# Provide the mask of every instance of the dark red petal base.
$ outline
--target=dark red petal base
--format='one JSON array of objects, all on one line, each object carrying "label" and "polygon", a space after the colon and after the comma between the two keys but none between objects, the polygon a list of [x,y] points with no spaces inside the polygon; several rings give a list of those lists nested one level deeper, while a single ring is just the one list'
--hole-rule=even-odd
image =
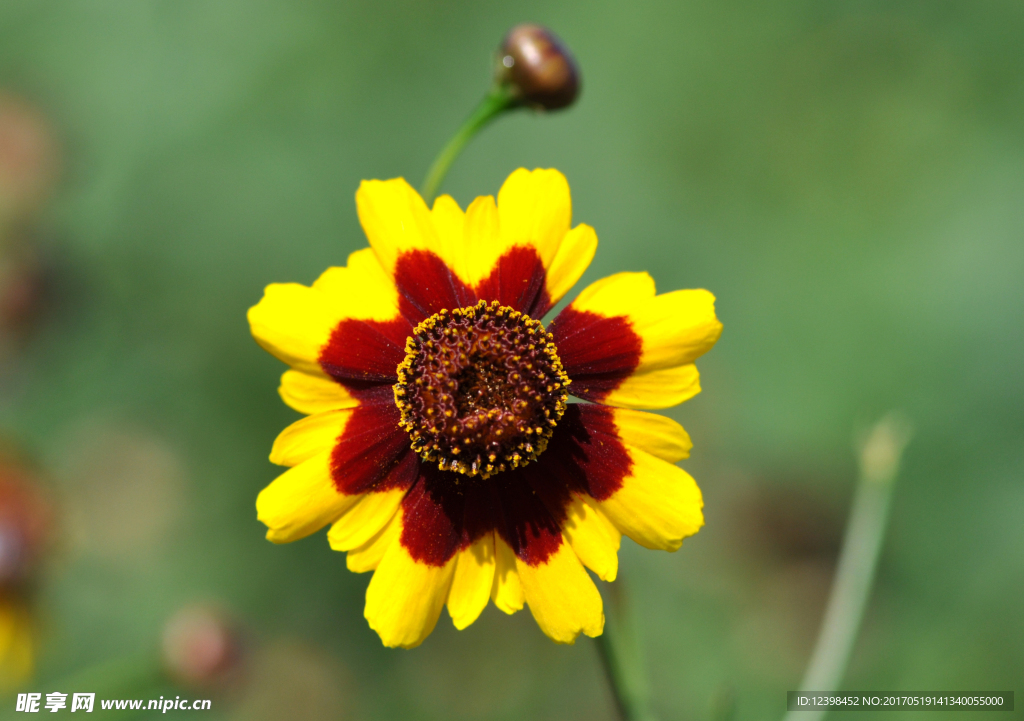
[{"label": "dark red petal base", "polygon": [[466,285],[451,271],[441,258],[432,252],[420,250],[403,253],[398,259],[395,270],[395,282],[399,292],[399,317],[388,321],[345,319],[337,326],[320,354],[319,363],[326,373],[358,397],[361,392],[380,384],[393,385],[397,380],[396,369],[405,357],[405,341],[412,333],[412,327],[441,310],[472,306],[481,300],[498,302],[539,320],[551,308],[551,300],[546,290],[543,264],[533,248],[517,246],[500,257],[493,272],[474,288]]},{"label": "dark red petal base", "polygon": [[[555,430],[547,449],[532,464],[483,479],[446,471],[422,462],[411,449],[408,434],[398,426],[400,415],[393,398],[392,385],[397,382],[397,367],[405,357],[405,341],[414,326],[443,309],[472,306],[479,300],[496,301],[539,320],[551,307],[542,262],[532,248],[516,247],[501,257],[490,276],[474,287],[465,286],[435,253],[419,250],[401,254],[394,270],[401,316],[389,321],[349,320],[341,321],[319,355],[323,370],[361,400],[332,454],[332,474],[338,490],[347,494],[410,488],[403,501],[404,525],[400,542],[416,560],[438,567],[488,532],[497,531],[522,561],[534,565],[543,563],[562,543],[561,527],[575,491],[601,500],[615,493],[629,473],[633,462],[615,431],[610,408],[571,403]],[[566,308],[550,326],[563,363],[573,382],[569,392],[586,400],[600,400],[636,370],[643,345],[625,318],[607,318]]]},{"label": "dark red petal base", "polygon": [[570,388],[571,395],[593,402],[600,402],[625,381],[637,368],[642,356],[642,341],[625,316],[607,317],[588,311],[579,311],[566,306],[549,325],[548,330],[554,337],[563,366],[572,381]]},{"label": "dark red petal base", "polygon": [[405,339],[412,334],[413,327],[405,317],[399,317],[389,321],[356,320],[348,319],[341,321],[334,330],[327,344],[321,349],[319,361],[325,373],[358,397],[363,393],[382,387],[389,388],[397,380],[396,369],[405,357]]},{"label": "dark red petal base", "polygon": [[333,450],[331,457],[332,478],[339,492],[349,495],[400,488],[408,488],[416,479],[419,467],[413,462],[419,458],[411,449],[408,435],[398,425],[400,415],[393,399],[385,397],[385,392],[390,393],[390,387],[384,386],[374,391],[364,392],[364,404],[355,408]]},{"label": "dark red petal base", "polygon": [[551,308],[551,300],[546,290],[544,267],[534,248],[518,246],[511,249],[499,258],[492,273],[473,288],[464,284],[438,255],[430,251],[420,250],[409,251],[400,255],[396,263],[394,278],[400,295],[400,313],[414,325],[443,310],[470,306],[481,300],[498,302],[539,320]]},{"label": "dark red petal base", "polygon": [[460,549],[468,546],[488,532],[496,530],[522,560],[532,565],[543,563],[562,543],[561,527],[574,492],[586,493],[598,499],[607,498],[619,488],[632,467],[632,460],[615,431],[610,409],[592,405],[572,404],[566,411],[546,451],[533,464],[483,479],[442,471],[431,465],[422,464],[415,484],[403,502],[405,520],[401,543],[416,560],[432,565],[442,566]]}]

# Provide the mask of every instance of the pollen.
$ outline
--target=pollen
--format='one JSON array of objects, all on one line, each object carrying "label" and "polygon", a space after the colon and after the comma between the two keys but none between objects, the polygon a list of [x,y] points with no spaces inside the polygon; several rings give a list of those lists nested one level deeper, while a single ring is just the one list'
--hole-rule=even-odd
[{"label": "pollen", "polygon": [[[555,427],[565,411],[570,381],[558,356],[553,338],[536,319],[495,302],[481,301],[474,306],[441,311],[420,323],[406,341],[406,357],[397,369],[398,383],[393,386],[396,403],[401,413],[400,426],[409,433],[413,449],[427,462],[437,463],[440,469],[483,478],[530,463],[544,451]],[[438,425],[437,417],[447,419]]]}]

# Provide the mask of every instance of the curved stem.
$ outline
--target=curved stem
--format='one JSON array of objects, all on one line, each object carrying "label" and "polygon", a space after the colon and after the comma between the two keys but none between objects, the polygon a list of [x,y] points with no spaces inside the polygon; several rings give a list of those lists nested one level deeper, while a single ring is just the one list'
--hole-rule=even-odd
[{"label": "curved stem", "polygon": [[[833,584],[818,639],[801,686],[801,694],[833,694],[841,682],[857,636],[871,590],[886,528],[894,484],[897,476],[901,454],[910,436],[909,424],[897,415],[890,414],[877,423],[862,448],[860,458],[860,474]],[[824,709],[788,713],[787,721],[818,721],[826,714]]]},{"label": "curved stem", "polygon": [[429,206],[432,202],[451,165],[474,135],[498,115],[514,106],[514,98],[507,87],[497,84],[483,99],[441,151],[433,162],[421,187],[421,195]]}]

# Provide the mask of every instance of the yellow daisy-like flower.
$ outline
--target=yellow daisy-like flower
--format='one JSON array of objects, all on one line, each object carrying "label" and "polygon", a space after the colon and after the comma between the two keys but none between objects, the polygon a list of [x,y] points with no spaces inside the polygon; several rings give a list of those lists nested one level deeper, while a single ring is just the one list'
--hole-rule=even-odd
[{"label": "yellow daisy-like flower", "polygon": [[33,623],[27,605],[19,598],[0,597],[0,689],[7,690],[14,689],[31,675],[34,665],[34,634]]},{"label": "yellow daisy-like flower", "polygon": [[683,428],[668,418],[640,410],[672,407],[700,392],[695,362],[721,335],[711,293],[701,289],[658,294],[647,273],[619,273],[591,284],[545,328],[538,322],[581,277],[597,250],[596,232],[584,223],[572,228],[569,184],[558,170],[518,170],[508,176],[497,197],[478,197],[464,212],[450,196],[439,196],[431,210],[405,180],[363,181],[356,195],[358,215],[371,247],[350,254],[347,267],[329,269],[311,285],[272,284],[248,316],[253,335],[264,348],[288,364],[279,390],[287,405],[309,415],[283,430],[272,448],[271,461],[291,468],[260,493],[256,508],[272,542],[292,542],[331,524],[327,537],[333,549],[346,552],[349,570],[375,572],[367,590],[365,616],[387,646],[415,647],[430,634],[445,603],[457,629],[469,626],[491,600],[507,614],[528,606],[541,629],[556,642],[572,643],[579,633],[600,635],[604,622],[601,598],[585,567],[607,582],[615,579],[621,534],[648,548],[673,550],[703,525],[701,494],[694,480],[674,463],[686,457],[692,444]]},{"label": "yellow daisy-like flower", "polygon": [[50,511],[47,503],[33,482],[29,473],[0,450],[0,690],[13,690],[31,675],[34,669],[35,641],[35,629],[31,608],[31,587],[49,531]]}]

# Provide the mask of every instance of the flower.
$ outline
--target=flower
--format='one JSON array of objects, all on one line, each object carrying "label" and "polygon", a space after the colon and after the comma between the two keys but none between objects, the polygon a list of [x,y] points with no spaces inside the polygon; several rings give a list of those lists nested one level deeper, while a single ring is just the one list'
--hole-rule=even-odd
[{"label": "flower", "polygon": [[32,611],[33,585],[50,529],[50,508],[37,486],[32,471],[5,449],[0,449],[0,689],[13,689],[30,676],[34,668],[35,644],[35,628]]},{"label": "flower", "polygon": [[672,407],[700,392],[694,360],[713,346],[721,331],[710,292],[688,289],[659,295],[647,273],[619,273],[591,284],[545,328],[539,322],[579,279],[596,253],[597,234],[585,223],[572,228],[569,184],[559,171],[518,169],[505,181],[497,197],[478,197],[464,212],[450,196],[440,196],[431,210],[403,179],[363,181],[356,195],[358,216],[371,246],[350,254],[346,268],[330,268],[310,286],[271,284],[248,316],[253,335],[264,348],[290,365],[279,389],[285,403],[308,416],[287,427],[274,442],[270,461],[291,468],[258,494],[257,511],[271,542],[292,542],[331,524],[327,539],[353,572],[376,570],[367,589],[365,615],[386,646],[415,647],[430,634],[446,602],[455,627],[466,628],[491,601],[507,614],[528,606],[541,629],[556,642],[572,643],[579,633],[600,635],[604,622],[601,597],[584,566],[606,581],[615,580],[621,534],[648,548],[674,550],[703,524],[701,492],[691,477],[675,465],[692,447],[684,428],[666,417],[638,410]]},{"label": "flower", "polygon": [[21,597],[0,596],[0,689],[7,690],[15,688],[31,676],[35,665],[35,629],[28,603]]},{"label": "flower", "polygon": [[60,153],[50,125],[46,118],[35,106],[0,89],[0,223],[9,231],[11,220],[21,220],[35,213],[48,197],[57,178],[60,161]]},{"label": "flower", "polygon": [[241,630],[235,620],[220,608],[207,604],[193,604],[181,608],[168,619],[164,627],[162,637],[162,659],[164,668],[171,679],[184,686],[200,689],[210,689],[226,686],[240,674],[244,661],[244,645]]}]

